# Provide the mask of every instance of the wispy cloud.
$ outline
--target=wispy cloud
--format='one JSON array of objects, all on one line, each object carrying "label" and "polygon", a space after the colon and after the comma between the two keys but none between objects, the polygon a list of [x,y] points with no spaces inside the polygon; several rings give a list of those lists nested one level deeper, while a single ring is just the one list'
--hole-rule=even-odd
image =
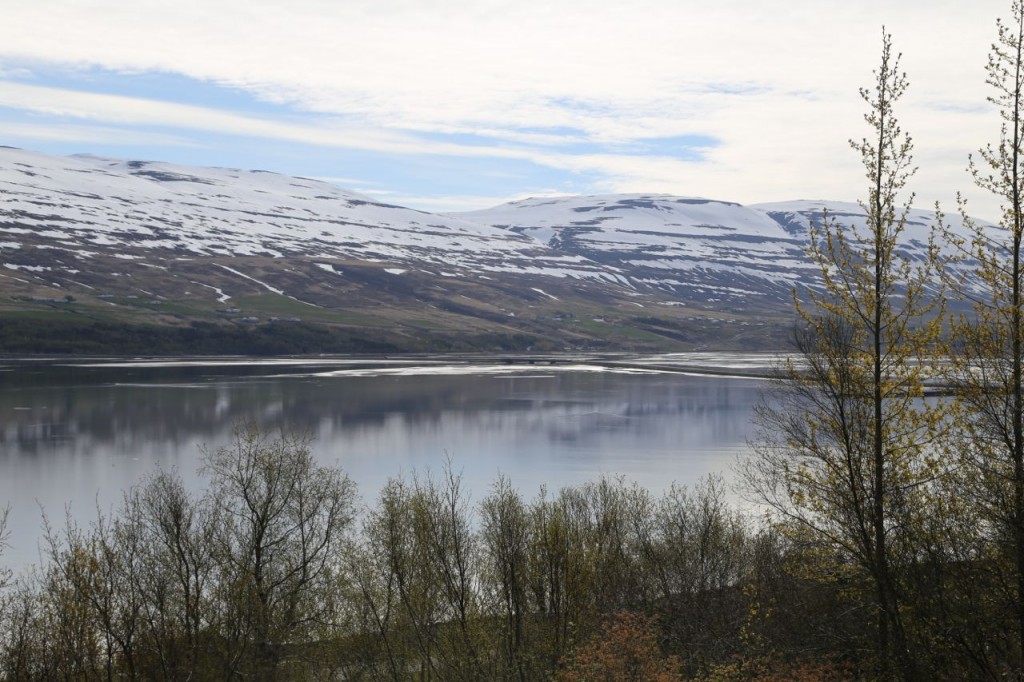
[{"label": "wispy cloud", "polygon": [[[413,159],[422,183],[444,175],[449,189],[468,174],[477,179],[514,165],[520,188],[552,185],[551,170],[566,174],[557,184],[580,189],[670,191],[750,201],[812,195],[848,198],[859,188],[860,172],[844,141],[862,130],[857,87],[869,81],[884,24],[893,32],[912,83],[905,105],[906,125],[934,165],[923,169],[916,183],[922,195],[945,199],[967,184],[962,172],[965,155],[998,132],[978,108],[986,97],[982,71],[996,16],[1006,13],[1004,0],[971,2],[791,0],[785,3],[724,0],[714,3],[640,0],[627,4],[530,0],[423,0],[300,0],[287,4],[233,0],[179,0],[173,3],[125,3],[114,0],[50,0],[7,6],[0,29],[0,101],[20,129],[4,126],[7,135],[44,139],[94,138],[118,129],[165,146],[186,143],[198,133],[240,140],[262,139],[294,144],[306,151],[324,147],[398,159]],[[152,85],[143,97],[131,95],[132,82],[163,74],[178,79],[164,93]],[[339,166],[330,173],[360,180],[359,167]],[[532,178],[523,163],[544,171]],[[458,193],[439,190],[438,197],[458,198]],[[519,191],[510,176],[506,194]]]},{"label": "wispy cloud", "polygon": [[126,130],[122,127],[108,127],[100,125],[89,125],[29,123],[8,122],[3,125],[3,132],[9,136],[44,141],[59,141],[80,144],[97,144],[130,147],[144,146],[151,147],[198,147],[196,142],[184,136],[143,131]]},{"label": "wispy cloud", "polygon": [[[577,172],[601,172],[632,176],[642,169],[637,179],[649,177],[652,169],[686,165],[681,160],[648,156],[632,157],[625,155],[575,154],[516,145],[474,144],[439,141],[419,133],[354,126],[326,119],[301,123],[278,121],[209,108],[125,96],[100,94],[9,82],[0,82],[0,107],[29,111],[53,116],[132,126],[156,126],[179,130],[192,130],[244,137],[270,138],[311,145],[322,145],[401,155],[422,155],[524,160],[539,165]],[[104,129],[79,126],[51,126],[23,126],[23,130],[30,135],[69,139],[78,133],[94,138]]]}]

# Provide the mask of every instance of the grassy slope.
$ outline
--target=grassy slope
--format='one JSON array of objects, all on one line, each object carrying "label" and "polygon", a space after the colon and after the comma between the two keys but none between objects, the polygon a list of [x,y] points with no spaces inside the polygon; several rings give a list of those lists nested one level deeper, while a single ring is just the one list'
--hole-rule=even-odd
[{"label": "grassy slope", "polygon": [[591,306],[562,306],[556,310],[547,308],[499,321],[474,316],[465,304],[456,311],[401,307],[379,307],[369,310],[312,309],[275,294],[248,296],[238,301],[237,313],[199,308],[177,302],[154,304],[137,299],[97,303],[88,301],[56,302],[4,301],[0,308],[0,354],[60,353],[163,354],[273,354],[371,352],[433,352],[463,350],[558,350],[570,348],[641,350],[732,349],[781,347],[785,322],[782,318],[761,321],[694,316],[630,317],[615,309],[594,310]]},{"label": "grassy slope", "polygon": [[89,270],[67,278],[55,270],[43,277],[23,273],[0,280],[0,353],[269,354],[365,352],[440,352],[452,350],[553,350],[576,349],[632,350],[749,349],[783,348],[790,318],[787,311],[744,312],[715,310],[703,302],[670,300],[657,292],[640,292],[601,283],[551,279],[537,292],[537,281],[514,273],[491,277],[470,273],[448,279],[414,268],[401,275],[389,274],[380,263],[338,262],[339,273],[327,273],[308,259],[235,258],[230,266],[270,285],[262,285],[223,270],[215,260],[162,261],[168,265],[158,267],[95,256]]}]

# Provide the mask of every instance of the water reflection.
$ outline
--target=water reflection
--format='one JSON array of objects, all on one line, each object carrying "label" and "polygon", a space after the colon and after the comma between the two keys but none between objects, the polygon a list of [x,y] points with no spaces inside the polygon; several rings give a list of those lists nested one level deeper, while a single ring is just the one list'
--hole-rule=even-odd
[{"label": "water reflection", "polygon": [[723,377],[542,370],[505,374],[404,375],[360,376],[309,367],[251,366],[134,367],[72,367],[36,363],[0,373],[0,467],[0,503],[11,502],[13,529],[11,557],[18,563],[34,560],[42,507],[59,521],[67,505],[73,516],[86,519],[119,500],[121,492],[158,467],[177,467],[193,489],[202,485],[195,472],[202,443],[214,447],[227,442],[233,422],[253,418],[264,425],[312,431],[318,458],[344,466],[370,502],[389,476],[441,468],[447,454],[478,500],[501,472],[530,496],[543,484],[551,488],[592,479],[602,473],[620,473],[658,492],[674,481],[692,483],[706,473],[726,470],[751,433],[750,416],[761,382]]}]

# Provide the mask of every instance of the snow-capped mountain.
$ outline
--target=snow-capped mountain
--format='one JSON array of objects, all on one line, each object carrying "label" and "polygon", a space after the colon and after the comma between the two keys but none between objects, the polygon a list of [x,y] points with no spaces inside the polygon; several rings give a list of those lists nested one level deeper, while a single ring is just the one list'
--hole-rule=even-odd
[{"label": "snow-capped mountain", "polygon": [[92,156],[51,157],[15,149],[0,149],[0,188],[3,192],[3,231],[9,234],[31,235],[63,245],[80,254],[94,247],[145,250],[184,257],[291,256],[353,257],[366,260],[416,262],[488,270],[517,257],[530,258],[545,267],[571,267],[571,261],[554,252],[538,250],[531,241],[509,232],[475,223],[386,204],[325,182],[260,171],[184,167],[171,164],[109,159]]},{"label": "snow-capped mountain", "polygon": [[[74,302],[83,315],[109,314],[133,322],[151,318],[167,325],[203,319],[225,324],[253,324],[278,317],[403,332],[408,338],[437,331],[453,334],[555,336],[567,344],[640,337],[686,344],[704,338],[693,330],[724,321],[749,325],[789,313],[792,287],[816,283],[816,269],[805,257],[808,225],[826,209],[840,221],[863,222],[863,212],[855,203],[797,202],[751,206],[699,198],[640,194],[527,199],[476,212],[442,215],[386,204],[325,182],[270,173],[80,156],[60,157],[0,147],[0,302],[9,308]],[[904,248],[913,256],[924,254],[931,214],[914,212]]]},{"label": "snow-capped mountain", "polygon": [[787,303],[794,284],[813,282],[815,269],[805,256],[806,234],[789,233],[781,224],[762,211],[735,203],[697,198],[638,194],[529,199],[481,211],[459,214],[461,218],[532,237],[547,248],[600,263],[620,276],[625,284],[642,289],[654,289],[693,300],[743,307],[753,302]]}]

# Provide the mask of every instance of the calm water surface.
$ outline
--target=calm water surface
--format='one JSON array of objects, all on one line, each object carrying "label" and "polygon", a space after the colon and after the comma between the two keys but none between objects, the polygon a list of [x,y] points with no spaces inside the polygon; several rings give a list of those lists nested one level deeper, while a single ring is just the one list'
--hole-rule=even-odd
[{"label": "calm water surface", "polygon": [[674,482],[692,484],[708,473],[727,471],[752,435],[751,413],[765,382],[754,379],[660,373],[626,373],[585,366],[563,367],[453,366],[438,361],[418,368],[346,361],[209,364],[122,363],[87,366],[55,362],[9,363],[0,368],[0,505],[10,503],[12,530],[6,564],[20,566],[37,561],[42,509],[60,526],[66,511],[84,523],[119,502],[124,491],[157,468],[177,468],[192,489],[201,490],[204,484],[197,473],[202,447],[215,448],[229,441],[232,425],[247,418],[268,427],[308,430],[315,436],[314,451],[322,462],[340,465],[357,483],[363,499],[371,504],[388,477],[441,471],[447,457],[476,500],[482,498],[500,473],[531,498],[542,484],[551,489],[595,479],[602,474],[622,474],[658,493]]}]

